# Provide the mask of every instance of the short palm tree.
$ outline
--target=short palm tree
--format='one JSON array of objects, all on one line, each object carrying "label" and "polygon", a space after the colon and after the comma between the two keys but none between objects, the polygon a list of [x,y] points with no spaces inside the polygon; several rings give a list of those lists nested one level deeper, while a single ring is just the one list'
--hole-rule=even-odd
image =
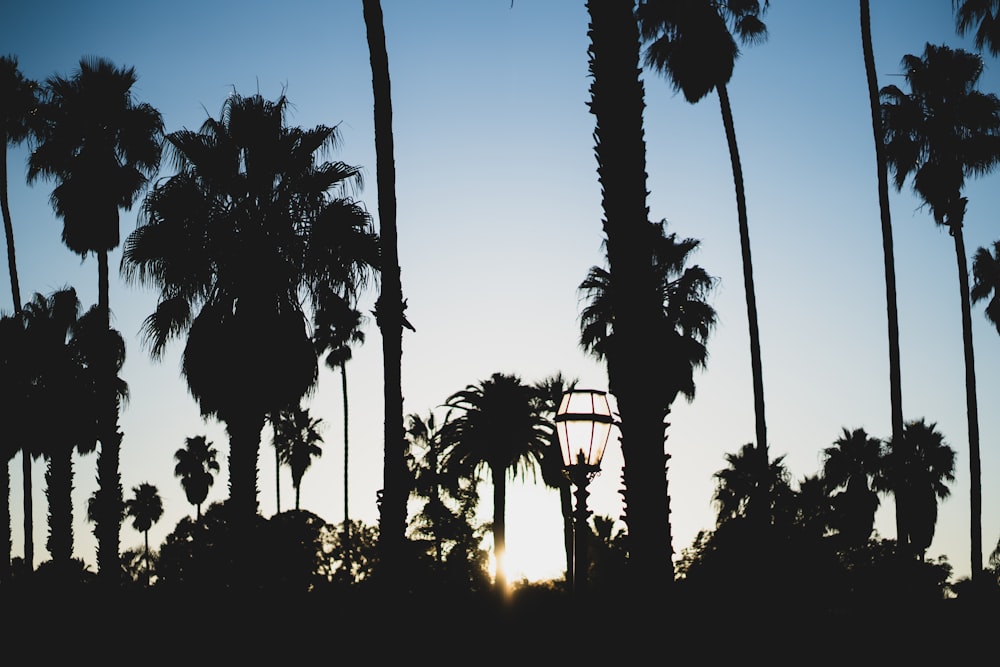
[{"label": "short palm tree", "polygon": [[843,428],[842,433],[832,445],[823,449],[823,477],[830,490],[844,489],[832,498],[836,512],[835,523],[844,546],[859,547],[867,543],[874,526],[875,513],[879,504],[878,494],[869,485],[878,474],[882,458],[882,441],[868,435],[862,427],[851,430]]},{"label": "short palm tree", "polygon": [[280,411],[273,417],[274,429],[273,445],[278,453],[279,462],[290,467],[295,497],[295,509],[300,510],[300,493],[303,476],[312,464],[312,459],[322,455],[320,444],[324,440],[320,432],[324,421],[320,418],[312,418],[307,409],[297,407]]},{"label": "short palm tree", "polygon": [[125,501],[125,515],[131,518],[133,528],[144,534],[144,553],[146,586],[149,586],[151,577],[149,544],[148,533],[154,523],[159,521],[163,513],[162,501],[157,486],[144,482],[132,489],[133,496]]},{"label": "short palm tree", "polygon": [[769,519],[773,520],[774,506],[777,499],[788,496],[790,492],[790,475],[784,463],[784,455],[771,460],[767,467],[761,466],[753,443],[746,443],[736,452],[723,455],[728,466],[714,473],[715,485],[713,500],[717,509],[717,526],[729,521],[747,518],[749,508],[757,488],[762,486],[767,490],[773,502],[768,514]]},{"label": "short palm tree", "polygon": [[[645,62],[668,79],[675,90],[681,91],[688,102],[696,103],[714,90],[718,93],[733,172],[748,321],[754,404],[756,444],[763,466],[768,459],[760,338],[752,264],[747,208],[742,166],[736,138],[728,87],[740,51],[736,39],[745,44],[759,44],[767,38],[767,29],[761,18],[769,5],[768,0],[640,0],[637,11],[642,38],[646,45]],[[761,497],[760,504],[766,507],[769,503]]]},{"label": "short palm tree", "polygon": [[[71,77],[53,76],[46,81],[37,130],[37,144],[27,163],[29,183],[42,176],[57,181],[50,199],[57,215],[63,220],[62,239],[69,249],[83,257],[95,253],[98,261],[98,309],[110,331],[108,254],[119,245],[119,209],[129,210],[159,168],[163,130],[162,114],[148,104],[135,101],[132,90],[138,79],[134,68],[119,68],[104,58],[83,58]],[[107,583],[117,584],[120,571],[120,534],[123,504],[119,468],[122,433],[118,430],[119,404],[117,400],[115,360],[109,355],[103,362],[104,373],[99,391],[105,400],[99,414],[100,446],[98,461],[97,519],[94,531],[98,541],[98,572]]]},{"label": "short palm tree", "polygon": [[972,272],[973,276],[973,283],[970,295],[972,302],[976,303],[988,299],[985,309],[985,316],[997,329],[1000,334],[1000,241],[995,241],[991,252],[988,248],[982,247],[978,248],[973,258]]},{"label": "short palm tree", "polygon": [[879,481],[883,490],[894,493],[896,502],[902,507],[905,527],[904,533],[910,552],[917,555],[922,562],[935,534],[938,500],[947,498],[951,493],[946,483],[955,480],[954,474],[956,453],[946,442],[934,423],[928,423],[923,419],[906,422],[902,442],[890,442]]},{"label": "short palm tree", "polygon": [[957,33],[963,36],[974,31],[975,46],[981,51],[986,48],[994,57],[1000,55],[1000,0],[952,0],[952,4],[955,15]]},{"label": "short palm tree", "polygon": [[330,242],[347,230],[364,228],[368,216],[350,196],[351,188],[359,184],[361,169],[341,162],[319,162],[318,154],[337,145],[336,127],[297,128],[285,124],[289,103],[283,96],[273,101],[233,94],[226,100],[220,118],[208,118],[199,131],[182,130],[167,135],[167,145],[178,173],[158,183],[145,199],[138,227],[127,237],[121,262],[125,280],[156,286],[161,292],[155,312],[146,319],[143,331],[154,360],[161,358],[169,340],[186,335],[181,372],[204,417],[218,417],[226,426],[230,441],[230,501],[240,535],[248,536],[258,511],[257,492],[258,452],[266,416],[294,404],[314,389],[318,378],[318,360],[307,327],[306,309],[316,311],[318,294],[335,288],[330,284],[354,258],[340,256]]},{"label": "short palm tree", "polygon": [[967,201],[962,192],[966,178],[987,174],[1000,165],[1000,100],[996,95],[981,93],[976,87],[983,70],[982,59],[977,55],[943,46],[927,44],[922,56],[906,55],[903,59],[904,76],[911,90],[908,94],[893,84],[881,89],[882,113],[888,162],[897,190],[912,176],[913,189],[929,207],[936,223],[947,228],[954,242],[957,261],[964,351],[970,468],[971,572],[975,582],[982,574],[982,501],[980,445],[969,280],[963,229]]},{"label": "short palm tree", "polygon": [[524,477],[535,470],[543,450],[549,443],[550,430],[547,421],[539,410],[532,385],[525,385],[517,375],[494,373],[491,377],[450,396],[444,405],[456,413],[441,426],[439,436],[444,452],[442,466],[446,474],[459,475],[470,473],[484,467],[490,471],[493,488],[493,539],[496,568],[495,588],[500,593],[506,592],[506,574],[504,570],[506,486],[507,475]]},{"label": "short palm tree", "polygon": [[174,475],[179,478],[188,502],[196,507],[196,518],[200,521],[202,514],[201,509],[211,487],[214,483],[214,473],[220,471],[220,466],[217,460],[217,452],[204,435],[185,438],[185,446],[175,451],[174,456],[176,463],[174,470]]},{"label": "short palm tree", "polygon": [[[14,314],[19,316],[22,303],[18,277],[12,220],[8,199],[7,146],[17,146],[29,138],[32,121],[38,114],[38,83],[24,77],[18,67],[18,58],[12,55],[0,56],[0,133],[4,135],[0,139],[0,200],[6,240],[8,264],[13,302]],[[33,512],[31,474],[31,452],[25,447],[22,451],[24,563],[29,572],[34,568],[33,527],[32,516]]]}]

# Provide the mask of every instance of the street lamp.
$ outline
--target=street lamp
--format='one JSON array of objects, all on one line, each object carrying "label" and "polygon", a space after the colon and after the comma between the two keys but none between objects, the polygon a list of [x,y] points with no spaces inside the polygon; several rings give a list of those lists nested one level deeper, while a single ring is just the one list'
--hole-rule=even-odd
[{"label": "street lamp", "polygon": [[592,389],[574,389],[564,392],[555,420],[566,476],[576,488],[576,505],[573,517],[574,523],[573,589],[576,594],[585,591],[588,567],[587,540],[590,531],[587,521],[590,514],[587,504],[589,482],[600,472],[600,465],[614,420],[612,416],[606,392]]}]

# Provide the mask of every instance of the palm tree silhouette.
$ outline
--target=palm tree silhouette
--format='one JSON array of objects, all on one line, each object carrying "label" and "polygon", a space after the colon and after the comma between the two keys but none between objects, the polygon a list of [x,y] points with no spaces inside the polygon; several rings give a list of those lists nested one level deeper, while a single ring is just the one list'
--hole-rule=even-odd
[{"label": "palm tree silhouette", "polygon": [[978,580],[982,572],[982,501],[979,429],[968,271],[963,229],[967,200],[961,193],[966,177],[988,174],[1000,163],[1000,99],[975,90],[983,69],[982,58],[964,51],[927,44],[923,56],[906,55],[903,59],[904,76],[912,91],[907,94],[893,84],[881,90],[887,159],[898,191],[912,174],[913,189],[930,208],[936,223],[945,226],[954,240],[957,262],[964,348],[970,468],[971,568],[973,582]]},{"label": "palm tree silhouette", "polygon": [[[28,183],[42,176],[58,182],[50,197],[56,214],[63,219],[62,239],[68,248],[82,257],[95,253],[98,261],[98,308],[104,320],[106,329],[110,329],[108,253],[119,245],[119,208],[129,210],[159,167],[163,122],[160,113],[149,104],[136,102],[131,91],[138,78],[133,68],[118,68],[104,58],[82,58],[77,69],[69,79],[57,75],[47,78],[36,147],[29,158]],[[118,584],[120,572],[120,534],[123,504],[119,470],[121,433],[118,429],[119,405],[115,388],[115,361],[110,356],[103,361],[104,373],[99,393],[105,400],[99,415],[99,435],[97,517],[94,533],[98,541],[98,573],[107,584]]]},{"label": "palm tree silhouette", "polygon": [[230,439],[230,501],[238,535],[248,536],[257,515],[257,465],[261,434],[267,415],[294,404],[316,387],[319,365],[306,325],[305,308],[315,312],[320,292],[334,288],[328,282],[353,258],[340,256],[328,243],[345,229],[362,228],[367,217],[362,207],[349,196],[351,186],[359,184],[360,168],[338,162],[317,163],[317,152],[337,145],[337,127],[318,126],[309,130],[285,125],[288,101],[283,95],[274,101],[232,93],[225,102],[219,119],[208,118],[198,132],[182,130],[166,136],[179,173],[157,184],[145,199],[139,226],[126,238],[121,267],[126,281],[152,285],[160,289],[159,304],[142,326],[153,359],[161,359],[167,342],[186,333],[181,372],[204,417],[216,417],[224,423]]},{"label": "palm tree silhouette", "polygon": [[[871,32],[870,5],[869,0],[860,0],[860,21],[863,52],[875,149],[877,182],[883,249],[883,261],[886,290],[886,302],[889,366],[891,439],[902,438],[903,424],[901,372],[894,250],[889,197],[887,160],[880,106]],[[899,508],[895,507],[896,532],[900,532],[902,519]],[[897,546],[903,546],[903,541],[897,539]]]},{"label": "palm tree silhouette", "polygon": [[902,507],[905,524],[905,536],[911,553],[916,554],[922,562],[934,536],[937,517],[937,502],[951,494],[946,482],[954,481],[955,451],[945,443],[943,436],[937,429],[935,423],[928,424],[922,419],[906,422],[903,440],[889,442],[889,449],[896,452],[884,459],[881,476],[882,489],[895,493],[895,501]]},{"label": "palm tree silhouette", "polygon": [[502,594],[506,593],[506,574],[504,570],[505,537],[506,480],[509,472],[515,478],[535,471],[542,452],[549,442],[548,422],[539,411],[532,386],[524,384],[517,375],[494,373],[491,377],[455,393],[447,399],[445,406],[457,412],[456,416],[446,421],[440,428],[440,439],[444,455],[442,465],[446,474],[461,475],[477,471],[481,466],[489,469],[493,486],[493,539],[496,567],[495,590]]},{"label": "palm tree silhouette", "polygon": [[[71,498],[73,486],[73,451],[85,454],[95,451],[98,435],[96,413],[99,397],[95,389],[101,384],[97,377],[104,371],[101,364],[106,355],[103,349],[110,334],[115,337],[114,344],[120,351],[125,346],[117,332],[104,328],[100,310],[95,307],[82,314],[80,302],[73,288],[65,288],[45,297],[38,293],[24,306],[25,329],[29,342],[28,353],[34,370],[28,412],[34,422],[48,424],[41,432],[41,452],[48,462],[45,476],[49,513],[49,535],[46,546],[54,563],[67,567],[73,557],[73,511]],[[53,404],[62,406],[59,420],[44,419]],[[127,398],[127,387],[119,379],[118,398]],[[114,354],[119,361],[124,355]]]},{"label": "palm tree silhouette", "polygon": [[179,478],[188,502],[196,507],[196,517],[199,521],[202,515],[201,508],[207,497],[209,490],[214,483],[214,472],[221,470],[216,458],[218,453],[204,435],[185,438],[185,446],[175,451],[174,456],[176,463],[174,470],[174,475]]},{"label": "palm tree silhouette", "polygon": [[[366,319],[359,310],[351,306],[344,296],[330,293],[321,300],[321,306],[314,315],[314,344],[319,353],[328,350],[325,362],[328,368],[340,370],[343,407],[344,471],[343,497],[344,503],[344,547],[350,546],[349,475],[349,399],[346,366],[352,357],[352,344],[362,344],[365,338],[363,328]],[[356,236],[358,248],[348,256],[357,257],[358,277],[352,283],[365,284],[369,267],[377,267],[378,238],[372,233],[363,233]],[[345,548],[345,554],[350,555],[350,548]]]},{"label": "palm tree silhouette", "polygon": [[[31,121],[38,113],[38,83],[24,77],[18,68],[18,58],[12,55],[0,56],[0,131],[3,135],[0,145],[0,208],[3,217],[14,314],[19,315],[22,309],[12,222],[8,198],[7,146],[16,146],[28,139],[31,129]],[[33,508],[31,466],[31,451],[25,447],[22,451],[24,562],[28,571],[34,570],[33,521]],[[9,561],[9,552],[5,561]],[[1,582],[4,575],[0,575]]]},{"label": "palm tree silhouette", "polygon": [[[745,44],[757,44],[767,39],[767,28],[760,18],[769,6],[769,2],[724,0],[684,0],[678,3],[659,0],[641,0],[637,10],[642,37],[646,45],[645,62],[667,78],[675,89],[681,91],[689,103],[696,103],[715,89],[718,94],[731,159],[736,199],[748,322],[754,402],[756,445],[763,466],[768,460],[766,426],[759,327],[755,293],[744,181],[727,85],[740,52],[734,34]],[[762,497],[759,502],[763,508],[770,503]]]},{"label": "palm tree silhouette", "polygon": [[[707,360],[706,342],[716,323],[716,311],[706,301],[716,281],[699,265],[688,266],[690,256],[698,249],[700,242],[693,238],[678,239],[676,233],[666,233],[666,220],[650,226],[655,230],[652,238],[654,290],[661,307],[661,313],[655,331],[657,339],[666,351],[662,358],[663,368],[658,370],[658,380],[665,385],[663,395],[667,410],[679,393],[691,402],[695,396],[694,370],[704,367]],[[581,346],[599,360],[605,361],[608,350],[613,344],[617,319],[614,297],[616,284],[610,271],[600,267],[592,267],[579,287],[587,303],[581,313]],[[612,384],[612,393],[625,382],[617,381]]]},{"label": "palm tree silhouette", "polygon": [[656,334],[662,304],[655,290],[651,229],[648,218],[645,160],[646,148],[643,131],[644,89],[639,66],[639,34],[632,0],[613,2],[588,0],[589,69],[592,76],[589,106],[595,118],[594,140],[602,205],[608,271],[614,276],[615,291],[613,297],[616,334],[611,347],[605,351],[610,390],[615,396],[620,417],[620,440],[624,461],[623,473],[625,510],[630,546],[630,577],[637,595],[657,600],[673,580],[671,569],[663,566],[672,562],[668,496],[665,473],[667,461],[664,445],[666,408],[663,401],[634,379],[645,377],[650,367],[656,367],[663,347]]},{"label": "palm tree silhouette", "polygon": [[1000,0],[952,0],[952,5],[955,12],[957,34],[964,36],[975,29],[975,44],[977,49],[981,51],[985,48],[994,56],[1000,55]]},{"label": "palm tree silhouette", "polygon": [[312,418],[307,409],[298,407],[280,411],[273,417],[274,429],[273,443],[280,463],[289,466],[295,491],[295,509],[300,510],[300,495],[302,478],[311,465],[313,458],[321,456],[322,452],[320,445],[323,439],[320,433],[324,421],[320,418]]},{"label": "palm tree silhouette", "polygon": [[[4,550],[0,557],[0,585],[6,583],[12,575],[12,550],[10,496],[10,474],[6,464],[21,450],[27,456],[37,456],[38,451],[29,435],[27,426],[28,400],[31,384],[31,373],[26,352],[28,344],[22,315],[3,315],[0,319],[0,393],[4,398],[0,403],[0,419],[9,427],[0,443],[0,460],[6,467],[0,477],[0,546]],[[33,565],[27,571],[33,571]]]},{"label": "palm tree silhouette", "polygon": [[363,0],[362,5],[372,73],[372,79],[379,223],[382,258],[381,290],[376,305],[376,321],[382,335],[384,410],[384,483],[379,502],[379,551],[381,564],[391,585],[399,583],[403,570],[408,494],[404,416],[401,373],[402,333],[404,326],[412,329],[405,317],[406,302],[403,296],[398,255],[394,150],[390,76],[382,10],[380,0]]},{"label": "palm tree silhouette", "polygon": [[717,510],[717,525],[737,519],[746,519],[750,514],[755,492],[760,486],[768,491],[768,496],[773,502],[766,515],[769,522],[773,519],[774,502],[790,493],[790,475],[784,463],[785,455],[780,456],[770,461],[766,467],[761,465],[754,443],[746,443],[736,452],[723,455],[728,466],[714,473],[715,487],[713,494],[713,501]]},{"label": "palm tree silhouette", "polygon": [[132,527],[144,534],[144,553],[146,586],[150,586],[151,571],[148,533],[153,524],[159,521],[163,513],[162,501],[156,486],[143,482],[132,489],[133,496],[125,501],[125,516],[132,518]]},{"label": "palm tree silhouette", "polygon": [[843,428],[842,433],[832,445],[823,449],[823,476],[829,490],[845,489],[832,497],[836,514],[835,523],[844,546],[859,547],[866,544],[873,530],[875,514],[879,504],[878,494],[870,487],[871,480],[878,475],[882,457],[882,441],[869,435],[862,427],[851,430]]},{"label": "palm tree silhouette", "polygon": [[973,283],[970,295],[973,304],[984,300],[989,299],[985,308],[985,316],[997,329],[1000,334],[1000,241],[994,241],[992,255],[988,248],[982,247],[978,248],[973,258]]}]

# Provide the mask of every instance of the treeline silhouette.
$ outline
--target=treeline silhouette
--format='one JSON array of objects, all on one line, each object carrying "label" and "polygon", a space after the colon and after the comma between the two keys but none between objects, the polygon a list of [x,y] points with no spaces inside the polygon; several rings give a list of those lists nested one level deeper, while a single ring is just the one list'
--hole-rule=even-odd
[{"label": "treeline silhouette", "polygon": [[[573,506],[552,426],[560,397],[577,382],[556,373],[533,384],[501,371],[455,392],[440,405],[446,416],[401,414],[400,339],[407,322],[395,246],[395,200],[387,58],[380,3],[364,0],[375,96],[380,231],[354,194],[361,167],[318,158],[338,141],[337,127],[298,128],[286,125],[287,99],[234,94],[198,130],[166,132],[159,112],[131,95],[137,74],[101,58],[83,58],[71,76],[52,75],[42,84],[23,78],[13,55],[0,59],[6,145],[30,142],[27,179],[52,181],[51,201],[71,251],[98,259],[98,303],[85,311],[71,286],[21,302],[6,186],[3,209],[15,312],[0,321],[5,462],[21,453],[25,496],[24,557],[11,560],[10,473],[4,475],[0,592],[15,634],[41,631],[34,618],[61,629],[75,624],[89,640],[142,631],[144,623],[174,630],[216,608],[229,625],[230,653],[252,652],[256,642],[236,633],[259,626],[309,655],[334,648],[310,645],[336,624],[345,642],[369,626],[431,641],[431,649],[476,661],[487,644],[493,657],[515,658],[523,648],[498,640],[498,631],[537,641],[551,657],[631,657],[672,650],[729,658],[773,649],[771,631],[794,649],[823,645],[832,657],[849,657],[871,640],[886,659],[945,657],[954,647],[943,636],[970,648],[1000,611],[1000,543],[983,565],[980,466],[970,304],[990,298],[986,316],[999,327],[997,259],[984,247],[975,253],[971,291],[962,236],[965,178],[987,173],[1000,164],[1000,99],[976,91],[982,57],[937,45],[903,61],[910,93],[889,85],[871,99],[882,200],[891,366],[892,433],[884,440],[848,427],[823,452],[823,469],[798,481],[769,450],[744,184],[727,88],[741,43],[762,43],[767,2],[588,2],[594,139],[602,197],[605,267],[591,267],[582,283],[581,348],[605,364],[621,427],[623,513],[590,518],[588,572],[573,572]],[[641,48],[647,62],[692,102],[718,92],[736,188],[754,387],[755,439],[729,455],[715,477],[716,524],[675,554],[671,517],[665,432],[674,399],[695,400],[695,372],[704,367],[717,313],[708,301],[716,279],[689,260],[698,243],[647,219]],[[952,582],[948,560],[927,557],[937,522],[937,505],[954,479],[955,453],[932,421],[902,419],[887,188],[889,172],[898,190],[909,181],[956,243],[962,299],[971,472],[971,578]],[[139,226],[123,241],[122,279],[158,290],[157,304],[143,324],[143,341],[155,361],[175,338],[184,342],[181,373],[203,416],[223,422],[229,439],[229,498],[201,510],[220,467],[205,435],[191,435],[174,454],[175,474],[194,510],[154,549],[147,534],[164,513],[158,489],[144,481],[125,494],[119,470],[125,343],[110,324],[108,252],[119,246],[118,215],[139,203]],[[302,402],[316,385],[320,361],[341,373],[346,423],[350,350],[364,341],[359,299],[378,280],[381,290],[373,316],[382,333],[385,362],[385,484],[378,494],[379,526],[367,526],[346,516],[338,525],[300,507],[299,487],[324,438]],[[510,582],[502,568],[491,575],[483,539],[489,534],[498,563],[505,548],[507,480],[537,469],[561,498],[567,575],[550,582]],[[73,556],[72,453],[98,450],[97,487],[85,510],[98,541],[96,573]],[[259,513],[257,477],[261,438],[270,425],[277,464],[291,467],[296,507],[271,516]],[[34,565],[31,463],[45,458],[50,560]],[[996,3],[954,3],[959,32],[996,22]],[[895,540],[874,533],[874,511],[890,495],[895,507]],[[482,475],[493,480],[492,522],[475,521]],[[145,536],[142,549],[121,551],[119,530],[126,517]],[[31,430],[57,404],[65,408],[41,442]],[[981,29],[976,44],[997,54],[991,32]],[[165,154],[176,173],[153,183]],[[869,50],[868,2],[861,1],[862,33]],[[652,374],[659,380],[655,393],[635,379]],[[87,606],[109,604],[115,611],[87,616]],[[724,645],[699,643],[716,628]],[[349,446],[345,425],[344,472],[347,489]],[[586,596],[572,579],[587,577]]]}]

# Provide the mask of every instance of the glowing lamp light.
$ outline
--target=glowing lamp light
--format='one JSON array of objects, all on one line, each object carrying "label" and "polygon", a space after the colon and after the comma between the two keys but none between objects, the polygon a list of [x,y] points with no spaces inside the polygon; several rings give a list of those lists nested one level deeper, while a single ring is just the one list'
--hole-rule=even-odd
[{"label": "glowing lamp light", "polygon": [[607,392],[590,389],[574,389],[564,392],[555,420],[564,465],[568,468],[582,466],[593,471],[598,470],[608,441],[613,421]]},{"label": "glowing lamp light", "polygon": [[575,486],[576,506],[573,515],[574,535],[573,564],[566,576],[575,595],[585,596],[589,566],[587,541],[590,530],[588,523],[590,513],[587,504],[589,482],[599,473],[600,466],[614,421],[606,392],[592,389],[572,389],[564,393],[558,410],[554,419],[560,444],[565,473],[571,484]]}]

